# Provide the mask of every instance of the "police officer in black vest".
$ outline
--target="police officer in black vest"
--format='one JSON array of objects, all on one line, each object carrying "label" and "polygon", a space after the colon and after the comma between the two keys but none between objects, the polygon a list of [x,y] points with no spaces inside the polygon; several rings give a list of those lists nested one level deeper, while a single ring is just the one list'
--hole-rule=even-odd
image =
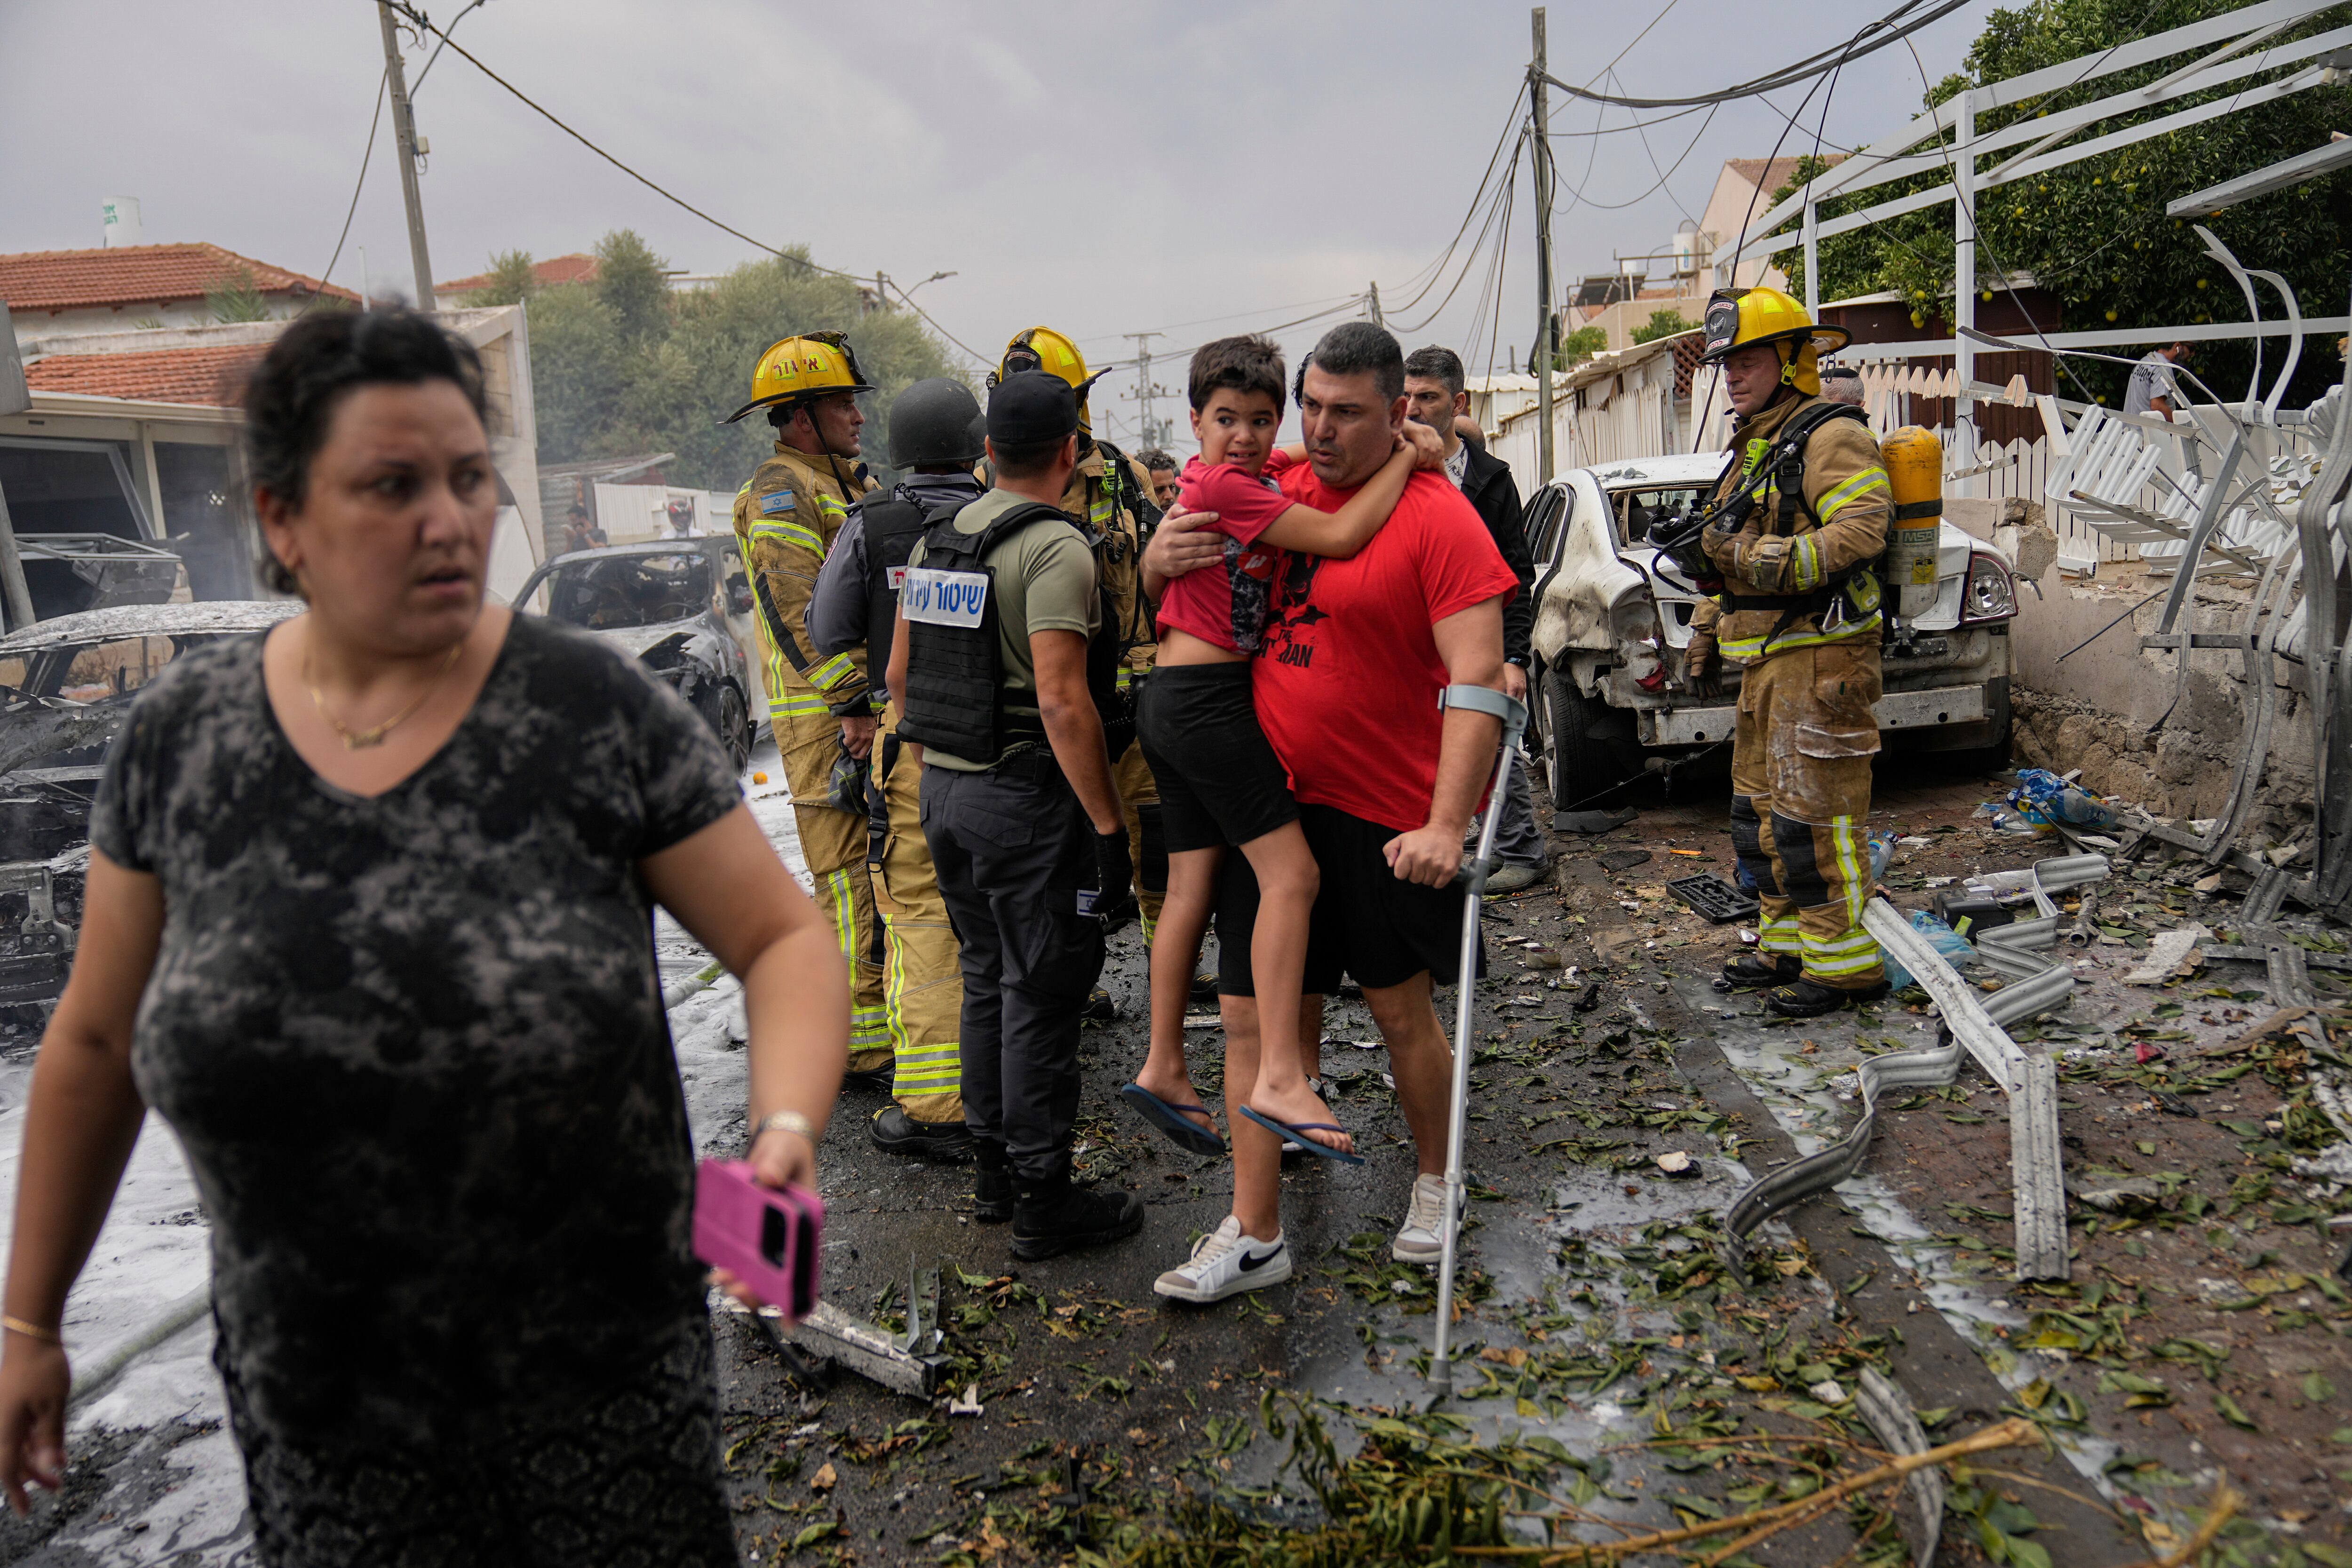
[{"label": "police officer in black vest", "polygon": [[950,1163],[969,1160],[971,1146],[961,1095],[961,985],[958,944],[939,889],[919,819],[919,765],[898,737],[898,717],[881,688],[889,665],[898,586],[912,549],[934,521],[984,494],[972,470],[984,454],[984,423],[979,403],[962,382],[937,377],[915,383],[896,396],[888,412],[889,458],[908,475],[887,492],[872,492],[856,502],[834,540],[805,615],[810,644],[822,658],[861,651],[882,719],[872,753],[868,864],[885,945],[885,1009],[893,1058],[892,1104],[877,1111],[867,1126],[872,1142],[887,1152]]},{"label": "police officer in black vest", "polygon": [[977,1168],[977,1218],[1012,1221],[1013,1256],[1027,1261],[1134,1235],[1142,1226],[1142,1202],[1129,1193],[1073,1184],[1071,1144],[1080,1090],[1077,1053],[1081,1015],[1103,963],[1105,934],[1133,916],[1132,864],[1101,716],[1115,702],[1118,642],[1088,541],[1058,508],[1077,460],[1078,409],[1069,384],[1042,371],[1005,375],[990,392],[986,440],[997,488],[932,525],[911,554],[899,594],[888,682],[903,742],[924,748],[919,812],[939,883],[959,940],[963,988],[961,1088]]}]

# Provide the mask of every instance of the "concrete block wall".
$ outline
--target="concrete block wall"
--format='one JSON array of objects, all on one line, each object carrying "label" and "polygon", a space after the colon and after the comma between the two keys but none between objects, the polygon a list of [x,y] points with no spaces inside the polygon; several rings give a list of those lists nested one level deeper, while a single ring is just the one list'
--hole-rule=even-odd
[{"label": "concrete block wall", "polygon": [[[2217,815],[2227,796],[2254,713],[2242,656],[2233,650],[2195,650],[2183,684],[2174,651],[2141,652],[2138,637],[2156,632],[2170,576],[2153,576],[2136,563],[2102,562],[2094,578],[2066,577],[2053,563],[2035,579],[2042,597],[2021,582],[2022,604],[2013,629],[2015,761],[2061,773],[2079,768],[2086,785],[2163,816],[2189,821]],[[2311,822],[2314,742],[2301,690],[2303,666],[2279,657],[2272,661],[2274,710],[2261,791],[2240,843],[2252,850],[2287,841]],[[2196,632],[2236,631],[2255,585],[2252,578],[2228,578],[2197,583],[2189,618]],[[1984,538],[2000,526],[2041,528],[2040,509],[2016,502],[1948,502],[1951,521]]]}]

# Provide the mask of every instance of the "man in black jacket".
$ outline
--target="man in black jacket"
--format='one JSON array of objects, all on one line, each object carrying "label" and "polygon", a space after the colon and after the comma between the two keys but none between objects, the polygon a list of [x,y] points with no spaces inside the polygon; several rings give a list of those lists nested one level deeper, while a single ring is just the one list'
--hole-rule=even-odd
[{"label": "man in black jacket", "polygon": [[[1504,606],[1505,689],[1516,700],[1528,701],[1534,574],[1525,536],[1521,501],[1508,464],[1458,435],[1455,421],[1467,418],[1468,404],[1463,363],[1453,351],[1433,344],[1414,352],[1405,362],[1405,382],[1410,417],[1434,429],[1445,443],[1444,469],[1482,518],[1500,552],[1519,581],[1519,590]],[[1488,892],[1513,892],[1536,883],[1548,865],[1548,844],[1535,821],[1524,754],[1513,757],[1496,847],[1502,865],[1486,884]]]}]

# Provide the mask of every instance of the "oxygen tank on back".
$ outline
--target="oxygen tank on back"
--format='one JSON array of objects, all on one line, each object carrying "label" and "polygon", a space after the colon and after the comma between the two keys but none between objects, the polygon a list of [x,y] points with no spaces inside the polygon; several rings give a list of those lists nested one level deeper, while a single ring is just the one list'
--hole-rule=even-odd
[{"label": "oxygen tank on back", "polygon": [[1883,564],[1883,582],[1896,598],[1892,607],[1906,621],[1929,610],[1937,595],[1938,540],[1942,510],[1942,446],[1934,432],[1909,425],[1891,432],[1881,443],[1881,457],[1890,482],[1895,510]]}]

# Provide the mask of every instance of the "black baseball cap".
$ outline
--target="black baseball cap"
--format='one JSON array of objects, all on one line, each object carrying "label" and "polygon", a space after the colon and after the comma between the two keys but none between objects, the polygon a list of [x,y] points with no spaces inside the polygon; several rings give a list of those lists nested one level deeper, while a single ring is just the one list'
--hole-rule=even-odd
[{"label": "black baseball cap", "polygon": [[1024,447],[1055,441],[1076,433],[1079,426],[1077,403],[1071,385],[1057,376],[1038,369],[1004,376],[991,389],[986,416],[988,439],[1003,447]]},{"label": "black baseball cap", "polygon": [[1859,378],[1861,373],[1857,365],[1835,363],[1820,366],[1820,374],[1824,378]]}]

